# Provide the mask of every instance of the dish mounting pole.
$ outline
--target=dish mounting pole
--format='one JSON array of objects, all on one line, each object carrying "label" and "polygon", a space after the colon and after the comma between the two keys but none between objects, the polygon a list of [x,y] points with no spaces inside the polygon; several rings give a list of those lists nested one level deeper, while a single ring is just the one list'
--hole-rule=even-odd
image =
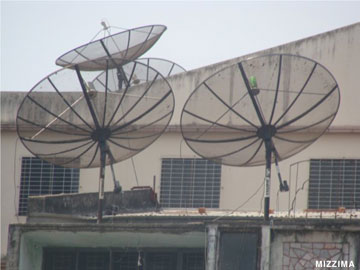
[{"label": "dish mounting pole", "polygon": [[97,224],[101,223],[102,219],[103,206],[104,196],[104,184],[105,172],[106,160],[107,146],[106,141],[111,135],[111,130],[108,128],[101,127],[98,120],[94,109],[89,96],[84,80],[82,76],[78,65],[75,65],[75,68],[86,102],[89,110],[93,120],[96,129],[92,132],[91,137],[94,141],[97,141],[100,149],[100,165],[99,188],[99,199],[98,203]]},{"label": "dish mounting pole", "polygon": [[265,175],[264,184],[265,188],[264,199],[264,218],[267,222],[269,219],[270,197],[270,189],[271,171],[271,167],[272,149],[271,140],[267,139],[264,140],[265,145],[266,155],[266,164]]},{"label": "dish mounting pole", "polygon": [[255,110],[257,116],[260,123],[260,126],[257,131],[257,136],[262,139],[265,145],[266,157],[266,166],[264,183],[265,187],[264,202],[264,218],[267,222],[269,219],[270,195],[271,166],[272,150],[273,152],[272,141],[272,136],[276,133],[276,129],[273,125],[267,124],[261,112],[260,107],[255,97],[258,92],[253,90],[258,90],[251,86],[248,78],[243,67],[242,63],[237,63],[247,90]]},{"label": "dish mounting pole", "polygon": [[99,141],[100,153],[100,159],[101,163],[100,167],[99,184],[99,194],[98,207],[97,220],[97,224],[100,224],[102,221],[103,210],[104,200],[104,184],[105,172],[106,158],[106,154],[107,150],[106,141]]}]

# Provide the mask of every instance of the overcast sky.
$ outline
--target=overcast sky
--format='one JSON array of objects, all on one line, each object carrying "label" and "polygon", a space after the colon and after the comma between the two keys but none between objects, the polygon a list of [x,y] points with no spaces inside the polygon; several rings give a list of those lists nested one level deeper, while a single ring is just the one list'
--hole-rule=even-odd
[{"label": "overcast sky", "polygon": [[355,23],[360,21],[360,2],[274,2],[214,1],[184,1],[180,2],[168,1],[115,1],[111,2],[81,1],[51,1],[31,2],[1,1],[1,91],[28,91],[41,79],[58,68],[54,63],[56,58],[71,49],[90,41],[101,28],[100,22],[104,19],[111,25],[128,29],[151,24],[164,24],[169,28],[145,56],[165,58],[174,61],[189,70],[265,49]]}]

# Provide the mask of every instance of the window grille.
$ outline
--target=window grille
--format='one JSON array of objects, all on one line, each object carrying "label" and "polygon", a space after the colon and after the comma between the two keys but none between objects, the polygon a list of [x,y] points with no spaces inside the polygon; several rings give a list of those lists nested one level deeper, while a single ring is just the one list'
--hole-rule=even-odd
[{"label": "window grille", "polygon": [[177,261],[177,253],[164,252],[162,253],[148,253],[146,256],[146,270],[163,270],[176,269]]},{"label": "window grille", "polygon": [[59,270],[66,270],[75,269],[76,265],[76,253],[75,253],[71,251],[57,251],[56,253],[50,252],[45,252],[44,257],[44,269]]},{"label": "window grille", "polygon": [[221,270],[254,270],[258,269],[258,261],[259,239],[258,233],[254,232],[222,232],[220,236],[219,266]]},{"label": "window grille", "polygon": [[336,209],[339,207],[344,207],[348,209],[360,209],[360,159],[312,159],[310,163],[309,190],[308,195],[308,209]]},{"label": "window grille", "polygon": [[182,270],[205,270],[205,262],[204,253],[184,253],[183,255],[183,259]]},{"label": "window grille", "polygon": [[106,249],[102,248],[98,249],[78,248],[44,248],[43,265],[43,269],[48,270],[115,270],[119,269],[124,270],[137,270],[141,269],[146,270],[205,270],[205,262],[204,251],[199,249],[175,249],[169,251],[153,250],[152,249],[141,252],[142,264],[140,268],[138,265],[139,252],[134,250],[130,251],[120,251],[116,249]]},{"label": "window grille", "polygon": [[91,252],[81,252],[79,255],[79,262],[78,269],[81,270],[109,270],[109,261],[110,263],[109,256],[109,252],[103,252],[95,251],[95,250]]},{"label": "window grille", "polygon": [[221,177],[221,165],[215,163],[204,159],[180,158],[164,158],[162,161],[160,199],[161,207],[178,208],[196,208],[200,207],[215,208],[219,208]]},{"label": "window grille", "polygon": [[138,253],[136,252],[131,252],[127,253],[123,252],[114,252],[112,256],[113,262],[112,261],[113,269],[130,270],[138,270]]},{"label": "window grille", "polygon": [[79,169],[66,168],[51,164],[36,157],[22,157],[22,163],[20,185],[19,207],[18,211],[19,215],[26,215],[28,206],[28,197],[30,196],[65,193],[77,193],[79,186]]}]

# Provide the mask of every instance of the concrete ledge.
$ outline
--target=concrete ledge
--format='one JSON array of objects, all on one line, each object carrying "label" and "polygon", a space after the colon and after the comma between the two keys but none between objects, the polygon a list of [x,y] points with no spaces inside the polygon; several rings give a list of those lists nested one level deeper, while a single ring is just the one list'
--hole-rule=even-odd
[{"label": "concrete ledge", "polygon": [[[45,214],[53,214],[75,216],[84,216],[91,217],[97,215],[98,203],[98,193],[77,193],[75,194],[66,194],[50,195],[29,197],[28,208],[28,217],[42,216]],[[152,211],[156,211],[158,206],[156,195],[151,188],[146,188],[137,190],[125,191],[121,193],[106,192],[105,195],[103,213],[105,215],[114,215],[122,213],[131,213]]]}]

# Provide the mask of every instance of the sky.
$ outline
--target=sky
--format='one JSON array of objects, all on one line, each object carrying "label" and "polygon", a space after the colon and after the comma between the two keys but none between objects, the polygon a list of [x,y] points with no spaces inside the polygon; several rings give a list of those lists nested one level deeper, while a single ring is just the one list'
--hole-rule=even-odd
[{"label": "sky", "polygon": [[102,29],[101,21],[105,20],[110,25],[126,29],[155,24],[167,25],[167,29],[160,39],[144,56],[164,58],[176,62],[188,70],[198,68],[297,40],[355,23],[360,21],[360,1],[344,2],[274,1],[137,1],[32,1],[1,1],[1,91],[28,91],[39,81],[59,68],[55,63],[56,58],[68,51],[90,41],[98,31]]}]

